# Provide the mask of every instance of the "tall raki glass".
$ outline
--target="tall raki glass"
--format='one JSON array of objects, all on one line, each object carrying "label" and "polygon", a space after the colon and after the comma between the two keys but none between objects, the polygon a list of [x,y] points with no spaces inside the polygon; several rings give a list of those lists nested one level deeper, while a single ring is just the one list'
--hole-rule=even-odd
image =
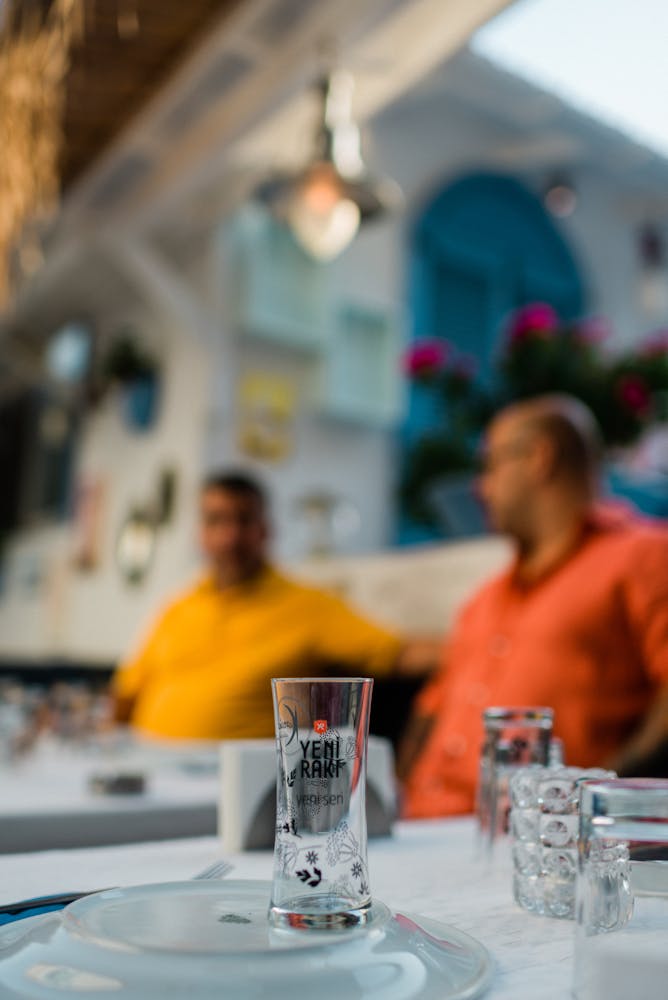
[{"label": "tall raki glass", "polygon": [[483,711],[484,742],[481,752],[479,782],[477,796],[477,810],[480,838],[483,851],[490,853],[499,834],[508,832],[511,803],[509,785],[510,777],[518,770],[532,764],[544,765],[548,763],[553,723],[553,710],[547,707],[537,706],[491,707]]},{"label": "tall raki glass", "polygon": [[365,924],[371,903],[367,857],[367,837],[365,801],[368,729],[373,680],[368,678],[288,678],[272,680],[277,746],[277,812],[272,893],[268,919],[276,927],[325,929]]},{"label": "tall raki glass", "polygon": [[576,934],[574,994],[580,1000],[655,1000],[668,996],[668,780],[640,778],[587,782],[581,786],[578,867],[576,886]]}]

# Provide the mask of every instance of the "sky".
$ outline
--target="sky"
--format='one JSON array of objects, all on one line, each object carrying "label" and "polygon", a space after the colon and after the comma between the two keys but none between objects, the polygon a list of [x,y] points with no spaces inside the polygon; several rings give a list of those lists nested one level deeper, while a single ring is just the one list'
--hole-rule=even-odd
[{"label": "sky", "polygon": [[476,33],[472,41],[473,50],[511,72],[555,93],[568,103],[616,128],[663,155],[668,157],[668,0],[520,0]]}]

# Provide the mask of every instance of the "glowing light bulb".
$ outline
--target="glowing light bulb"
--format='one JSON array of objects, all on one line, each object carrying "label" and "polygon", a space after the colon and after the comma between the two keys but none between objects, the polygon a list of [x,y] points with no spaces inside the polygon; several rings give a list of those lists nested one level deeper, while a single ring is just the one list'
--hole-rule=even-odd
[{"label": "glowing light bulb", "polygon": [[360,223],[360,211],[358,205],[345,195],[338,177],[328,164],[313,167],[293,196],[287,213],[288,221],[296,238],[309,253],[322,260],[329,260],[338,255],[354,238]]}]

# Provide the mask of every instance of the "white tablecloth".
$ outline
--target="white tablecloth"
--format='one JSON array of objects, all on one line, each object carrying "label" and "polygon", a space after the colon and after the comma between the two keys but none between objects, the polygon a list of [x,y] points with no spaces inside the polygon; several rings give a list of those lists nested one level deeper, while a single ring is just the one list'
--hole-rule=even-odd
[{"label": "white tablecloth", "polygon": [[[475,858],[475,833],[473,820],[397,823],[394,837],[370,842],[369,855],[372,892],[390,906],[439,919],[471,934],[487,946],[497,966],[489,996],[495,1000],[566,1000],[570,995],[573,946],[573,922],[533,916],[519,909],[512,900],[509,857],[503,849],[489,868]],[[53,851],[0,857],[0,903],[43,894],[187,878],[220,856],[220,847],[215,837],[118,847]],[[229,856],[236,866],[232,877],[270,879],[273,869],[270,851]]]},{"label": "white tablecloth", "polygon": [[[66,848],[216,834],[219,787],[217,748],[176,750],[158,745],[131,743],[109,748],[71,746],[44,740],[30,755],[0,767],[0,853],[59,847]],[[138,771],[146,776],[146,791],[136,795],[96,795],[88,788],[91,775]]]}]

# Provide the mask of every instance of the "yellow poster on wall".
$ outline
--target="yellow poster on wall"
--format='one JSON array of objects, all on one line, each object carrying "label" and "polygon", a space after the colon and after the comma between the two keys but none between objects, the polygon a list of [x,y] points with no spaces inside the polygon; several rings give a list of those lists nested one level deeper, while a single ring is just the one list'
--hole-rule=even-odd
[{"label": "yellow poster on wall", "polygon": [[280,461],[289,456],[294,448],[294,425],[296,409],[296,392],[294,384],[283,376],[265,372],[250,372],[241,378],[239,389],[239,411],[238,448],[244,454],[253,458],[268,461]]}]

